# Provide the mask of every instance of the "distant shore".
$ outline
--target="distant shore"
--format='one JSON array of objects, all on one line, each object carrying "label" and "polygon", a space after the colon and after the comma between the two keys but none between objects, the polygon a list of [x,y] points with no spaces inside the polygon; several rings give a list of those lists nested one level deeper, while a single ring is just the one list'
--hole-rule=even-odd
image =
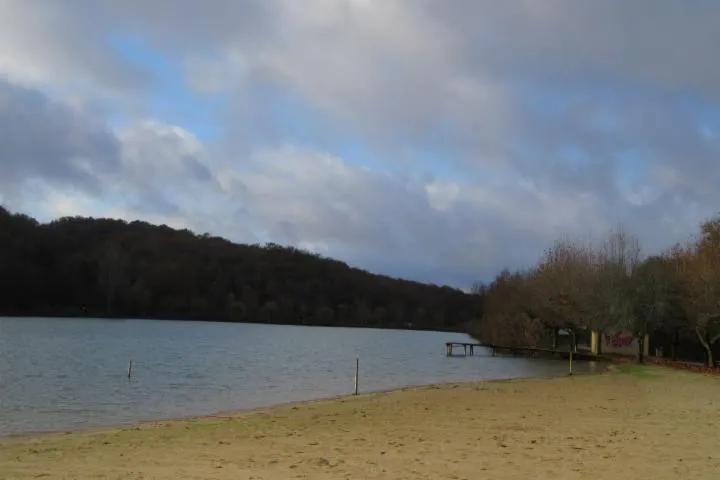
[{"label": "distant shore", "polygon": [[139,317],[130,317],[110,315],[105,315],[93,313],[92,315],[72,314],[58,314],[48,315],[26,314],[0,314],[0,319],[5,318],[37,318],[60,319],[72,319],[133,321],[137,320],[144,321],[167,321],[234,324],[246,324],[255,325],[313,327],[340,328],[350,328],[403,331],[422,331],[466,335],[470,334],[460,329],[416,328],[412,326],[386,325],[339,324],[317,324],[287,323],[277,322],[269,323],[246,321],[234,321],[226,319],[180,318],[157,317],[153,316]]},{"label": "distant shore", "polygon": [[31,435],[0,440],[0,477],[9,479],[114,477],[131,474],[135,478],[175,479],[194,478],[277,480],[291,478],[469,479],[474,478],[615,478],[619,476],[636,479],[715,478],[720,468],[720,456],[716,448],[716,426],[720,421],[720,401],[716,395],[720,379],[657,367],[625,366],[622,372],[548,379],[511,380],[405,388],[388,392],[337,398],[175,421],[148,422],[128,427],[64,434]]}]

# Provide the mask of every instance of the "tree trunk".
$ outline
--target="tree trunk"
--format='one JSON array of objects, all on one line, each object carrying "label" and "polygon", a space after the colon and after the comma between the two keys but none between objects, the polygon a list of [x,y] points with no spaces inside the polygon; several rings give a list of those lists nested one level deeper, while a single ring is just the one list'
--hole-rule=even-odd
[{"label": "tree trunk", "polygon": [[678,358],[679,338],[679,328],[675,328],[673,336],[672,351],[672,360],[677,362]]},{"label": "tree trunk", "polygon": [[708,348],[706,352],[706,366],[711,367],[714,365],[714,360],[712,350],[711,348]]},{"label": "tree trunk", "polygon": [[711,367],[715,367],[714,359],[712,349],[713,345],[719,340],[720,340],[720,333],[719,333],[712,337],[708,334],[708,338],[709,350],[710,357],[709,358],[709,366]]},{"label": "tree trunk", "polygon": [[645,340],[645,336],[646,335],[642,334],[636,337],[637,343],[637,348],[638,346],[636,357],[636,363],[640,364],[644,363],[644,352]]},{"label": "tree trunk", "polygon": [[712,345],[710,341],[709,334],[705,333],[703,334],[700,329],[696,327],[696,334],[701,344],[705,350],[705,360],[706,366],[712,367],[714,363],[712,349]]}]

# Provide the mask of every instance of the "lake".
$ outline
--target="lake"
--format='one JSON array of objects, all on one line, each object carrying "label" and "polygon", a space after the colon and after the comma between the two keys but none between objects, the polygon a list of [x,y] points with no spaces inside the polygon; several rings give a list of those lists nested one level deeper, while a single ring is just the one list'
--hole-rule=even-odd
[{"label": "lake", "polygon": [[[364,393],[406,386],[461,381],[557,375],[567,373],[565,361],[496,357],[481,351],[475,357],[445,358],[445,341],[468,341],[470,337],[460,334],[434,332],[174,321],[22,318],[0,318],[0,436],[24,433],[67,430],[124,424],[138,421],[192,416],[349,394],[353,391],[356,357],[360,363],[360,392]],[[595,369],[596,365],[576,363],[577,371]],[[133,362],[132,379],[127,376],[129,360]]]}]

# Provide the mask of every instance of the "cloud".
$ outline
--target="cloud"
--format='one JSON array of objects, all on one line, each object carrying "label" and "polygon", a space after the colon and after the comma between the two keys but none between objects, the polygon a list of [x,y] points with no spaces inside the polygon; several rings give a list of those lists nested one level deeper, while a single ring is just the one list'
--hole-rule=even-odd
[{"label": "cloud", "polygon": [[502,2],[463,0],[451,3],[421,0],[417,8],[425,8],[438,22],[453,26],[456,31],[462,32],[460,45],[477,66],[509,75],[527,77],[532,74],[534,81],[557,82],[579,81],[589,83],[624,83],[653,88],[688,89],[717,98],[720,69],[712,60],[713,46],[720,36],[718,14],[720,6],[709,0],[680,4],[671,0],[642,0],[630,3],[620,0],[600,2],[563,0]]},{"label": "cloud", "polygon": [[18,190],[25,181],[42,179],[62,186],[78,188],[100,194],[101,186],[98,175],[112,172],[119,167],[119,144],[111,132],[96,123],[81,110],[52,99],[38,91],[0,81],[0,185],[7,193]]},{"label": "cloud", "polygon": [[[456,0],[450,3],[427,0],[263,0],[198,2],[189,0],[47,0],[40,5],[14,0],[0,0],[0,161],[2,201],[42,216],[76,213],[141,218],[221,234],[240,241],[292,243],[384,273],[465,286],[502,268],[529,265],[554,238],[565,233],[597,236],[621,220],[640,235],[649,253],[688,236],[720,204],[718,156],[720,152],[720,69],[713,50],[720,41],[720,4],[702,0],[682,5],[669,0],[626,2]],[[218,133],[209,136],[193,128],[191,120],[158,107],[159,98],[183,112],[182,103],[213,106]],[[146,61],[160,55],[174,70],[163,77]],[[118,51],[116,39],[133,38],[133,50]]]},{"label": "cloud", "polygon": [[[569,198],[559,194],[551,196],[525,185],[508,186],[488,184],[464,184],[409,175],[379,172],[349,164],[342,159],[325,153],[288,146],[259,152],[240,166],[218,174],[225,190],[231,197],[230,203],[238,205],[245,212],[244,225],[253,225],[253,232],[263,232],[263,239],[311,247],[324,254],[342,258],[357,265],[370,266],[395,275],[409,275],[425,280],[467,285],[477,278],[484,278],[509,265],[529,264],[537,258],[544,246],[560,233],[576,230],[576,226],[597,213],[599,200]],[[602,227],[612,226],[599,219],[600,224],[589,228],[597,234]]]},{"label": "cloud", "polygon": [[213,188],[217,188],[213,175],[202,158],[203,152],[200,144],[192,134],[177,126],[167,125],[157,121],[147,120],[122,129],[118,133],[118,138],[122,145],[123,170],[121,181],[116,184],[122,186],[122,191],[129,204],[137,211],[147,211],[157,214],[177,214],[180,210],[177,199],[185,198],[187,202],[197,202],[196,196],[211,193]]},{"label": "cloud", "polygon": [[94,21],[93,14],[95,10],[91,3],[72,5],[54,1],[31,4],[22,0],[0,0],[0,9],[3,13],[0,17],[0,75],[15,83],[61,89],[91,89],[98,93],[109,94],[114,91],[136,90],[142,87],[148,80],[146,73],[127,63],[109,50],[109,41],[105,27]]},{"label": "cloud", "polygon": [[189,194],[207,198],[208,190],[218,186],[212,173],[202,157],[201,146],[192,134],[178,127],[151,120],[135,123],[114,129],[96,113],[50,97],[36,89],[0,82],[0,187],[3,202],[30,208],[42,200],[50,208],[43,210],[44,216],[69,214],[72,205],[78,205],[81,214],[87,208],[97,213],[96,203],[110,203],[130,214],[134,212],[168,216],[177,215],[181,210],[181,203],[198,204]]}]

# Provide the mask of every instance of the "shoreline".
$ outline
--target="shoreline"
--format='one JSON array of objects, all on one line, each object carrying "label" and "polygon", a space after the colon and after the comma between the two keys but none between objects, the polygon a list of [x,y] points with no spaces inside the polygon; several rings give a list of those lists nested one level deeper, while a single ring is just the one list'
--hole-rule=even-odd
[{"label": "shoreline", "polygon": [[456,329],[414,328],[403,326],[381,325],[343,324],[332,325],[318,324],[309,325],[298,323],[270,323],[239,321],[233,321],[224,319],[179,318],[157,317],[136,317],[114,316],[98,316],[94,315],[90,316],[64,315],[34,315],[30,314],[12,315],[0,314],[0,319],[6,318],[11,319],[39,319],[62,320],[79,320],[128,321],[178,322],[197,323],[223,324],[276,326],[281,327],[307,327],[330,328],[363,329],[395,331],[424,332],[455,334],[465,335],[475,340],[470,333],[460,328]]},{"label": "shoreline", "polygon": [[[120,431],[136,430],[143,427],[152,428],[170,423],[194,423],[213,419],[228,420],[250,417],[261,414],[271,414],[275,411],[289,408],[305,406],[314,406],[341,401],[348,401],[397,393],[472,387],[477,385],[503,383],[556,380],[572,377],[568,374],[563,375],[535,376],[479,380],[443,382],[438,383],[411,385],[361,393],[357,395],[347,394],[278,403],[265,406],[219,411],[205,414],[132,421],[101,426],[92,426],[69,429],[14,433],[9,435],[0,435],[0,446],[7,441],[40,440],[47,438],[60,438],[69,436],[105,434]],[[611,372],[612,365],[608,365],[603,369],[593,372],[574,372],[572,376],[605,375]]]},{"label": "shoreline", "polygon": [[240,478],[262,480],[361,478],[391,480],[498,478],[520,480],[531,478],[561,478],[569,480],[624,477],[642,480],[715,479],[720,468],[720,455],[715,447],[720,416],[720,400],[716,396],[720,378],[659,367],[627,365],[596,373],[436,384],[339,397],[169,421],[145,422],[134,427],[61,434],[22,436],[0,442],[0,477],[15,480],[46,478],[152,478],[158,480],[198,479],[233,480]]}]

